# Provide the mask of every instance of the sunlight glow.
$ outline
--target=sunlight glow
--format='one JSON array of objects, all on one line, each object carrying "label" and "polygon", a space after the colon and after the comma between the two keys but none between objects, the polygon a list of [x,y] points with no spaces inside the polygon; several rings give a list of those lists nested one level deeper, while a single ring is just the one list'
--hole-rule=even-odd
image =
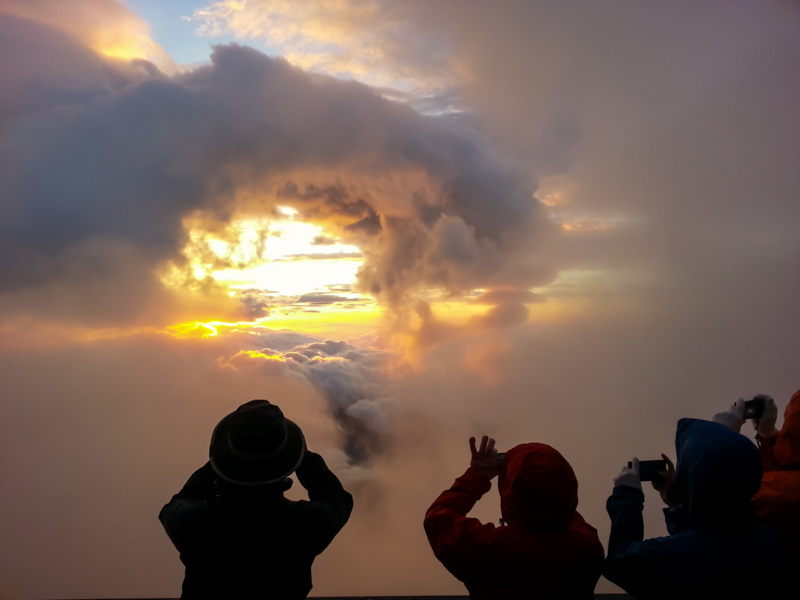
[{"label": "sunlight glow", "polygon": [[[277,207],[276,216],[266,219],[239,219],[220,227],[217,223],[187,222],[189,242],[184,251],[190,264],[181,271],[177,266],[162,278],[166,285],[198,290],[210,282],[222,287],[225,295],[242,305],[242,314],[251,318],[242,321],[226,320],[190,321],[169,328],[168,333],[178,338],[211,338],[239,333],[256,334],[263,328],[298,330],[326,337],[357,337],[381,325],[387,314],[374,298],[352,291],[363,259],[359,247],[341,243],[318,225],[300,221],[298,211],[289,207]],[[436,320],[445,329],[455,327],[474,331],[493,308],[473,300],[484,290],[473,290],[459,300],[432,288],[422,295]],[[529,304],[529,321],[548,321],[558,317],[562,311],[551,301]],[[413,330],[423,325],[415,315],[410,322]]]},{"label": "sunlight glow", "polygon": [[[231,223],[222,231],[210,231],[187,223],[189,243],[183,251],[190,263],[188,274],[197,282],[210,278],[227,288],[230,296],[241,290],[258,290],[285,297],[299,297],[305,294],[329,293],[331,289],[350,290],[363,259],[358,247],[344,244],[326,235],[322,227],[297,220],[297,211],[287,207],[279,207],[278,212],[285,217],[274,220],[242,220]],[[174,286],[189,284],[175,272],[180,270],[174,266],[162,278],[165,284]],[[346,296],[337,295],[348,300],[363,299],[360,295],[348,292]]]},{"label": "sunlight glow", "polygon": [[303,294],[327,290],[329,286],[352,284],[362,260],[341,258],[330,259],[275,261],[240,270],[228,269],[214,272],[213,276],[215,280],[226,285],[232,289],[259,289],[287,296],[299,296]]},{"label": "sunlight glow", "polygon": [[281,213],[290,218],[269,224],[268,235],[261,242],[258,227],[240,226],[244,235],[239,238],[240,245],[238,249],[222,240],[212,240],[208,245],[219,258],[230,254],[240,264],[236,267],[212,271],[212,277],[218,282],[226,285],[232,289],[259,289],[285,296],[298,296],[314,292],[325,292],[332,286],[349,286],[355,281],[357,271],[362,262],[360,251],[357,247],[341,244],[323,235],[323,231],[320,227],[292,219],[298,213],[294,209],[280,208]]}]

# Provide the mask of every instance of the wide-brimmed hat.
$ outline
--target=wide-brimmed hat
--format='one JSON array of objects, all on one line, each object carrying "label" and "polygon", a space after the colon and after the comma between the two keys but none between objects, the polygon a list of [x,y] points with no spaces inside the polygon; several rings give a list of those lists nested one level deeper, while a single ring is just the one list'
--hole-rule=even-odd
[{"label": "wide-brimmed hat", "polygon": [[296,470],[302,461],[305,450],[305,442],[301,429],[293,422],[285,418],[280,408],[265,400],[253,400],[242,405],[235,411],[222,419],[213,432],[209,453],[211,466],[222,479],[238,485],[263,485],[277,482],[287,477]]}]

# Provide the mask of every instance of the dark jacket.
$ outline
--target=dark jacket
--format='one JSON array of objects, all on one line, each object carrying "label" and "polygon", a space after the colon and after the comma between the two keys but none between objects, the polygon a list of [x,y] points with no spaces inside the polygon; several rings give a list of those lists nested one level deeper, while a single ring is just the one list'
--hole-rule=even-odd
[{"label": "dark jacket", "polygon": [[556,450],[544,444],[523,444],[507,452],[499,474],[499,486],[502,516],[508,526],[497,527],[466,516],[480,497],[491,489],[491,480],[481,471],[471,468],[434,502],[427,512],[424,523],[425,530],[435,555],[452,574],[465,584],[472,599],[522,599],[591,598],[602,567],[603,549],[596,532],[576,511],[578,485],[572,468]]},{"label": "dark jacket", "polygon": [[645,540],[642,514],[644,499],[643,491],[627,486],[616,486],[606,505],[612,521],[608,552],[603,574],[637,599],[701,599],[716,598],[752,600],[780,597],[786,560],[775,532],[766,526],[755,523],[755,512],[749,498],[758,490],[762,472],[758,449],[749,439],[718,423],[683,418],[679,423],[676,437],[677,465],[675,486],[681,503],[676,510],[664,509],[670,536]]},{"label": "dark jacket", "polygon": [[193,474],[180,492],[161,510],[159,518],[186,566],[182,598],[255,598],[304,599],[312,588],[311,569],[313,559],[325,549],[348,520],[353,504],[352,498],[318,454],[308,452],[296,472],[298,479],[308,492],[309,501],[292,501],[282,497],[291,482],[286,481],[266,486],[236,486],[222,482],[208,463]]},{"label": "dark jacket", "polygon": [[792,572],[790,586],[795,598],[800,598],[800,391],[797,391],[790,400],[784,415],[784,425],[776,437],[767,437],[761,439],[761,453],[764,470],[759,493],[752,499],[756,508],[758,521],[772,526],[783,540],[789,559],[789,564]]}]

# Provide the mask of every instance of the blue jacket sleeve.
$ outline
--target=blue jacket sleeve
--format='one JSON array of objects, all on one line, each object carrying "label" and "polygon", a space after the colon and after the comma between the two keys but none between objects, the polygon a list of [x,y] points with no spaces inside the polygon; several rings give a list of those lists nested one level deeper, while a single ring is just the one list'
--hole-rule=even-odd
[{"label": "blue jacket sleeve", "polygon": [[612,494],[607,501],[607,511],[611,519],[611,529],[608,550],[608,557],[626,552],[632,543],[644,540],[644,527],[642,514],[644,503],[644,495],[641,490],[628,486],[615,486]]},{"label": "blue jacket sleeve", "polygon": [[616,486],[607,502],[607,510],[612,522],[608,550],[608,555],[604,565],[603,574],[606,578],[620,586],[627,592],[635,597],[646,596],[652,589],[653,582],[657,582],[657,561],[652,560],[650,549],[646,547],[647,543],[643,543],[644,529],[642,513],[644,504],[644,495],[641,490],[627,486]]}]

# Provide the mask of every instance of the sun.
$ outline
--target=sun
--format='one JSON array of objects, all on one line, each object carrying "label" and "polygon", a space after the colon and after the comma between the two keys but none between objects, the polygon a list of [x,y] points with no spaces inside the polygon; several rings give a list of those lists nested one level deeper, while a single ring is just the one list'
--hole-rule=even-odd
[{"label": "sun", "polygon": [[[272,293],[278,296],[290,297],[350,290],[355,282],[357,272],[363,261],[362,253],[358,247],[341,243],[325,235],[322,228],[313,224],[297,220],[297,210],[283,207],[278,210],[285,218],[266,223],[266,236],[264,223],[244,222],[237,225],[241,232],[238,241],[240,255],[237,262],[247,266],[215,270],[211,274],[215,280],[233,290],[256,289]],[[220,258],[231,254],[231,245],[221,240],[211,240],[211,248]]]},{"label": "sun", "polygon": [[[210,282],[249,309],[249,321],[254,324],[267,322],[272,326],[302,326],[314,329],[333,322],[353,327],[360,319],[373,322],[379,317],[379,307],[372,297],[355,291],[355,282],[364,258],[359,247],[341,242],[321,226],[300,220],[298,211],[288,207],[279,207],[269,218],[241,218],[224,225],[204,223],[199,220],[185,222],[188,241],[183,252],[190,266],[181,268],[174,265],[163,273],[162,282],[169,287],[200,290]],[[184,323],[173,328],[182,335],[188,332],[206,337],[236,327],[242,327],[245,320],[227,324],[221,320],[204,323]]]}]

